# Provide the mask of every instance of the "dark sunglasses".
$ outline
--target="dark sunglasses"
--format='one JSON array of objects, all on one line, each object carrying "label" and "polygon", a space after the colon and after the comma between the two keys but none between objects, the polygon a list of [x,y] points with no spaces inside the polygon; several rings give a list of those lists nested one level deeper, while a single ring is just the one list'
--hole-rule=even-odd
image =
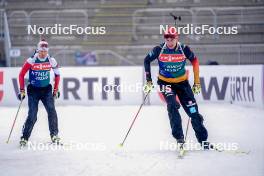
[{"label": "dark sunglasses", "polygon": [[170,38],[175,39],[176,38],[175,35],[167,34],[163,36],[165,37],[163,38],[167,39]]},{"label": "dark sunglasses", "polygon": [[40,48],[41,47],[48,48],[48,45],[46,44],[41,44]]}]

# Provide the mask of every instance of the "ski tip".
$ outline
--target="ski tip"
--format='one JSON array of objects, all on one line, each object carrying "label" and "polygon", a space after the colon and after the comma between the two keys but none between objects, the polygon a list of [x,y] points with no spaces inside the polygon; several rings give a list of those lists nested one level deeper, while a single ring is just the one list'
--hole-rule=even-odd
[{"label": "ski tip", "polygon": [[249,150],[247,151],[238,151],[235,153],[240,154],[244,154],[249,155],[251,151]]}]

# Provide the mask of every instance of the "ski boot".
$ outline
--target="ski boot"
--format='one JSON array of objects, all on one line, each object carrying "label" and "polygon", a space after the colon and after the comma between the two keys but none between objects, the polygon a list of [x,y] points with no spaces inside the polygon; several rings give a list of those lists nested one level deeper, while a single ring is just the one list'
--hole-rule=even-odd
[{"label": "ski boot", "polygon": [[178,156],[179,158],[183,158],[184,154],[185,154],[184,143],[185,143],[184,139],[177,139],[177,142],[179,146],[179,152]]},{"label": "ski boot", "polygon": [[52,143],[56,144],[60,144],[60,138],[57,136],[59,135],[55,135],[51,137],[51,139]]},{"label": "ski boot", "polygon": [[22,148],[26,146],[28,142],[26,139],[22,138],[21,137],[19,144],[20,144],[20,148]]}]

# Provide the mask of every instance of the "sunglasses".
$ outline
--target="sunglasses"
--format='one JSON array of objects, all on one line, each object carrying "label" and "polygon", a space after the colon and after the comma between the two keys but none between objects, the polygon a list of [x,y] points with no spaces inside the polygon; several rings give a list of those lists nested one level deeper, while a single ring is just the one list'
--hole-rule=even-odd
[{"label": "sunglasses", "polygon": [[40,47],[43,48],[48,48],[48,44],[41,44]]},{"label": "sunglasses", "polygon": [[167,34],[168,35],[164,35],[165,40],[166,39],[170,38],[175,39],[177,37],[175,35]]}]

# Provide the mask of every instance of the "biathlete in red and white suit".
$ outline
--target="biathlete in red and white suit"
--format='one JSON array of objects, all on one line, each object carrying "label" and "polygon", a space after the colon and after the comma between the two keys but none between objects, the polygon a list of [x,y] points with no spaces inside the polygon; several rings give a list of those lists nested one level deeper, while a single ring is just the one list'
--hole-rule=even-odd
[{"label": "biathlete in red and white suit", "polygon": [[[21,70],[19,76],[19,80],[20,92],[17,97],[22,101],[25,97],[25,84],[24,77],[27,72],[29,72],[29,79],[27,87],[28,103],[28,115],[23,127],[20,143],[21,147],[22,146],[26,145],[28,140],[30,136],[35,123],[37,119],[38,105],[40,100],[42,102],[48,114],[48,119],[50,135],[52,142],[58,143],[60,139],[58,136],[58,121],[57,114],[55,108],[54,102],[54,98],[59,98],[60,93],[59,93],[58,89],[60,78],[60,74],[57,62],[54,58],[49,56],[48,51],[48,44],[44,39],[38,43],[37,51],[33,56],[28,58],[25,62]],[[55,75],[55,81],[53,88],[50,82],[50,72],[52,68]]]}]

